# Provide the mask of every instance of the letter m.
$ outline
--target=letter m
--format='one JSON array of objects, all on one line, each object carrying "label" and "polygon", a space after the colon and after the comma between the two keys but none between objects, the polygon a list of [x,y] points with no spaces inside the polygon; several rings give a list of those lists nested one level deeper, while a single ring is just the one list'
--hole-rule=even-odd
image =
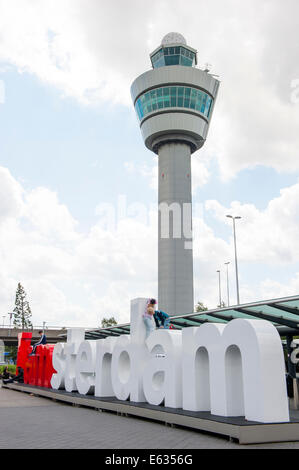
[{"label": "letter m", "polygon": [[[167,202],[163,202],[159,204],[159,233],[161,237],[167,239],[171,237],[174,238],[181,238],[182,234],[181,208],[180,204],[176,202],[169,204]],[[170,227],[173,229],[170,232]],[[170,222],[172,218],[172,223]]]},{"label": "letter m", "polygon": [[227,324],[206,323],[196,328],[187,328],[183,330],[183,409],[197,411],[209,411],[213,414],[223,416],[244,416],[248,420],[260,422],[282,422],[289,421],[288,401],[286,389],[284,360],[281,340],[275,327],[269,321],[261,320],[234,319]]}]

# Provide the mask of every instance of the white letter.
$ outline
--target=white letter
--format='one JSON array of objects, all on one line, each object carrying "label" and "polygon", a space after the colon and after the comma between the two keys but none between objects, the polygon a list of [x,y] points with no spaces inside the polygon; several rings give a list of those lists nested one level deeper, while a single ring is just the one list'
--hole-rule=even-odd
[{"label": "white letter", "polygon": [[77,355],[75,371],[76,385],[79,393],[85,395],[94,393],[95,377],[95,368],[96,346],[96,341],[85,341],[80,344]]},{"label": "white letter", "polygon": [[145,341],[146,331],[143,319],[143,314],[146,307],[147,299],[142,298],[140,299],[135,299],[131,301],[131,314],[130,335],[123,335],[117,338],[113,351],[112,358],[111,372],[112,386],[116,397],[121,400],[127,400],[129,397],[131,401],[138,402],[145,402],[145,397],[143,392],[142,379],[142,373],[146,365],[149,355],[148,351],[145,345]]},{"label": "white letter", "polygon": [[[166,202],[161,202],[158,209],[160,216],[159,220],[160,222],[160,228],[159,230],[161,238],[167,238],[165,239],[174,238],[181,238],[182,234],[181,229],[182,224],[181,217],[181,208],[180,204],[175,202],[170,204]],[[170,210],[172,213],[172,225],[170,222]],[[172,229],[170,234],[170,225]]]},{"label": "white letter", "polygon": [[[143,374],[143,384],[145,397],[149,404],[160,405],[164,401],[166,407],[179,408],[182,406],[182,387],[181,366],[182,340],[181,331],[155,330],[149,337],[146,342],[152,357],[147,364]],[[165,357],[156,357],[157,353],[165,354]]]},{"label": "white letter", "polygon": [[76,356],[80,345],[84,340],[85,334],[85,330],[77,328],[78,329],[69,329],[67,332],[67,342],[64,349],[65,350],[66,358],[65,381],[65,390],[69,392],[77,391],[76,383],[75,378],[75,374]]},{"label": "white letter", "polygon": [[131,401],[138,402],[144,402],[145,398],[142,386],[142,372],[144,369],[148,356],[148,352],[145,345],[141,345],[135,344],[130,341],[130,336],[126,335],[122,335],[117,340],[113,351],[111,372],[112,386],[116,397],[121,400],[127,400],[129,397]]},{"label": "white letter", "polygon": [[[248,420],[260,422],[282,422],[289,421],[288,403],[286,389],[283,352],[280,338],[276,329],[269,321],[261,320],[234,319],[225,326],[223,325],[207,323],[198,328],[191,328],[183,331],[184,357],[184,394],[183,409],[206,410],[210,407],[212,414],[223,416],[244,416]],[[210,406],[209,403],[207,382],[210,389]]]},{"label": "white letter", "polygon": [[96,341],[96,352],[95,391],[95,396],[102,397],[108,397],[114,396],[114,392],[112,387],[111,376],[111,372],[112,352],[117,338],[113,337],[109,337],[105,339],[101,339]]},{"label": "white letter", "polygon": [[66,357],[64,351],[65,343],[57,343],[54,347],[52,359],[52,363],[53,367],[56,371],[52,376],[51,380],[51,384],[52,388],[57,390],[60,389],[64,389],[65,375],[66,361]]},{"label": "white letter", "polygon": [[236,361],[234,349],[238,348],[242,361],[242,365],[243,379],[245,416],[247,420],[262,422],[278,422],[289,421],[289,414],[285,375],[285,369],[283,351],[280,337],[276,329],[269,321],[261,320],[253,320],[237,319],[228,323],[223,332],[223,344],[225,355],[223,354],[224,363],[226,372],[227,402],[228,414],[234,407],[234,382],[230,386],[229,374],[231,374],[237,386],[238,379],[232,370]]},{"label": "white letter", "polygon": [[[225,406],[224,383],[224,370],[219,368],[219,364],[217,347],[221,342],[221,334],[226,325],[223,324],[206,323],[199,327],[193,327],[182,329],[183,357],[183,409],[193,411],[208,411],[218,409],[222,410]],[[214,360],[212,355],[216,355]]]}]

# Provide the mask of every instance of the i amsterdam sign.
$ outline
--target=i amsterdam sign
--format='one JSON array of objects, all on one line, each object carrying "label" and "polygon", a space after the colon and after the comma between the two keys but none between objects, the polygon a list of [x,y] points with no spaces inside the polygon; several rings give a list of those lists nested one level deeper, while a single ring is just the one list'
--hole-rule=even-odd
[{"label": "i amsterdam sign", "polygon": [[146,402],[150,404],[193,411],[208,411],[215,415],[228,417],[243,416],[248,420],[265,423],[289,422],[289,415],[282,344],[276,328],[269,321],[259,320],[235,319],[226,324],[214,323],[206,323],[198,327],[189,327],[181,331],[159,329],[155,331],[146,339],[145,328],[142,317],[147,299],[133,299],[131,303],[131,319],[130,328],[131,334],[97,340],[84,340],[84,329],[69,329],[67,335],[67,342],[37,347],[37,356],[27,357],[31,350],[30,341],[30,333],[22,333],[19,339],[18,366],[24,368],[24,382],[29,384],[83,394],[92,394],[98,397],[115,397],[120,400],[128,400],[134,402]]}]

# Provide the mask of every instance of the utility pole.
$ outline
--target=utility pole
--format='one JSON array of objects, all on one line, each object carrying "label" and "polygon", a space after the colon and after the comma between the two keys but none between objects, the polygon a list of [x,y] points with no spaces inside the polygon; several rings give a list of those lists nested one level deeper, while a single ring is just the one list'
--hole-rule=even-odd
[{"label": "utility pole", "polygon": [[241,304],[240,303],[239,289],[238,270],[237,254],[236,237],[235,220],[240,219],[242,218],[240,216],[236,216],[228,215],[225,217],[231,218],[233,221],[233,228],[234,242],[235,260],[235,264],[236,282],[237,302],[237,305]]}]

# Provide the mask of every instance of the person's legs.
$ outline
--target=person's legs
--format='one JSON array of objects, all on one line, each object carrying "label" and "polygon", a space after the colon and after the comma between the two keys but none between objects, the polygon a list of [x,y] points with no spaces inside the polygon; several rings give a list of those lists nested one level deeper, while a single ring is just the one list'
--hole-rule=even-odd
[{"label": "person's legs", "polygon": [[146,329],[146,338],[148,338],[148,337],[153,330],[154,332],[154,325],[152,319],[147,317],[143,317]]},{"label": "person's legs", "polygon": [[37,347],[37,344],[34,344],[33,347],[32,351],[29,355],[29,356],[34,355]]},{"label": "person's legs", "polygon": [[12,378],[10,379],[3,379],[3,384],[14,383],[12,382],[16,379]]}]

